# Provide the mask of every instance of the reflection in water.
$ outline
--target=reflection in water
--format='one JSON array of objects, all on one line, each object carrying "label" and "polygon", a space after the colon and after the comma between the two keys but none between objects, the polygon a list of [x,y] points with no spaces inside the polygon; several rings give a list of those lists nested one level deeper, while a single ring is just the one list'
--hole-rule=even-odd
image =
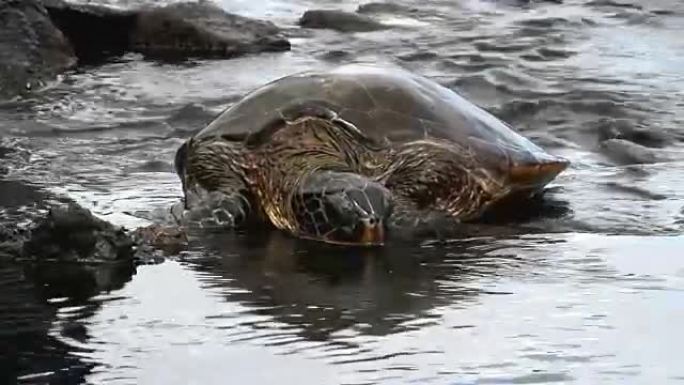
[{"label": "reflection in water", "polygon": [[[420,320],[422,325],[434,322],[431,310],[444,305],[463,306],[477,301],[477,296],[483,289],[478,286],[478,279],[484,277],[495,279],[500,273],[520,264],[531,264],[533,260],[521,261],[517,255],[504,253],[490,254],[505,247],[505,241],[487,237],[436,245],[423,245],[394,243],[381,248],[359,249],[343,248],[294,239],[278,232],[265,233],[200,237],[192,255],[200,255],[186,260],[194,269],[221,276],[230,288],[227,299],[254,308],[257,314],[270,316],[297,329],[299,334],[308,339],[326,341],[334,333],[352,327],[370,335],[385,335],[410,330],[411,321]],[[235,288],[245,289],[234,292]]]},{"label": "reflection in water", "polygon": [[131,264],[106,264],[91,266],[55,263],[21,265],[0,261],[0,337],[0,383],[11,384],[18,378],[24,383],[58,383],[71,384],[80,383],[93,367],[93,362],[84,361],[80,358],[92,351],[82,345],[88,341],[88,334],[83,322],[96,313],[103,303],[92,298],[101,293],[120,289],[130,280],[135,270]]},{"label": "reflection in water", "polygon": [[[668,380],[668,375],[633,364],[644,361],[661,368],[676,368],[677,351],[684,334],[666,327],[672,320],[684,320],[684,313],[671,309],[670,301],[680,301],[684,280],[670,269],[680,238],[599,237],[591,235],[526,236],[506,238],[485,237],[436,247],[411,245],[361,250],[343,249],[292,239],[275,232],[269,234],[197,237],[194,241],[202,243],[177,262],[142,268],[138,278],[114,295],[113,300],[87,321],[93,361],[100,363],[88,378],[88,383],[154,383],[162,377],[166,383],[179,384],[191,379],[205,383],[221,383],[226,376],[236,375],[248,383],[271,383],[292,374],[299,384],[376,383],[544,383],[554,381],[594,383],[600,379],[616,383],[630,375]],[[653,346],[649,339],[664,334],[670,336]],[[648,325],[649,333],[638,331],[639,325]],[[644,261],[650,251],[654,256]]]}]

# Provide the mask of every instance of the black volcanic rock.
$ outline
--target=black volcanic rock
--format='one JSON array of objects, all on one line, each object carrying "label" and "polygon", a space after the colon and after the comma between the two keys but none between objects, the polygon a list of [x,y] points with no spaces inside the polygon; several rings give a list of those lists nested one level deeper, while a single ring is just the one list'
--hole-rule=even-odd
[{"label": "black volcanic rock", "polygon": [[364,15],[336,10],[310,10],[305,12],[299,21],[299,25],[306,28],[325,29],[330,29],[345,32],[365,32],[376,31],[390,28],[390,27]]},{"label": "black volcanic rock", "polygon": [[141,52],[145,57],[183,59],[192,57],[213,58],[227,58],[268,51],[284,51],[290,49],[290,43],[273,23],[231,14],[206,1],[194,3],[176,3],[161,7],[149,7],[133,10],[123,10],[97,5],[68,3],[62,0],[0,0],[0,100],[10,98],[26,91],[37,88],[54,79],[57,75],[81,62],[91,62],[122,54],[129,51]]},{"label": "black volcanic rock", "polygon": [[392,2],[372,2],[359,5],[356,12],[365,14],[370,13],[410,13],[417,12],[417,9],[409,7],[399,4]]},{"label": "black volcanic rock", "polygon": [[72,44],[77,56],[81,62],[101,59],[110,56],[121,55],[130,49],[130,34],[136,23],[136,15],[134,11],[124,11],[102,6],[85,4],[74,4],[59,0],[44,0],[44,5],[51,19],[55,24],[67,37]]},{"label": "black volcanic rock", "polygon": [[186,3],[176,3],[161,7],[149,7],[133,10],[121,10],[95,5],[72,4],[61,0],[46,0],[46,7],[54,21],[73,43],[80,58],[95,58],[99,56],[117,55],[127,51],[139,52],[149,57],[172,57],[176,58],[199,57],[226,58],[267,51],[283,51],[290,49],[290,44],[273,23],[227,13],[217,6],[208,2]]},{"label": "black volcanic rock", "polygon": [[52,208],[46,217],[30,230],[28,237],[24,242],[21,255],[22,259],[39,260],[104,262],[127,261],[132,261],[135,253],[135,241],[122,229],[93,216],[90,211],[75,204],[69,204],[65,206]]},{"label": "black volcanic rock", "polygon": [[136,24],[131,33],[131,50],[150,56],[174,56],[231,57],[260,52],[290,50],[290,43],[273,23],[227,13],[218,7],[207,2],[197,3],[178,3],[159,8],[145,9],[136,14]]},{"label": "black volcanic rock", "polygon": [[0,0],[0,99],[6,99],[33,89],[41,87],[60,73],[76,64],[76,57],[70,44],[63,34],[51,21],[45,9],[38,0]]}]

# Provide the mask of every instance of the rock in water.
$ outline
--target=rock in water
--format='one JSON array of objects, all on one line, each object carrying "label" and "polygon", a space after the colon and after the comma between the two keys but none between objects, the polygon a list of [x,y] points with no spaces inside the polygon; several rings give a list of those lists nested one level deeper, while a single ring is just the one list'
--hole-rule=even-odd
[{"label": "rock in water", "polygon": [[610,139],[602,142],[601,147],[606,155],[617,163],[622,165],[641,164],[656,163],[667,160],[664,156],[660,156],[658,152],[653,149],[640,145],[624,139]]},{"label": "rock in water", "polygon": [[73,50],[68,41],[62,33],[51,21],[45,9],[38,0],[0,0],[0,99],[9,98],[35,88],[39,88],[52,79],[58,74],[76,64],[76,57]]},{"label": "rock in water", "polygon": [[372,2],[359,5],[356,11],[358,13],[411,13],[419,11],[415,8],[412,8],[399,4],[392,2]]},{"label": "rock in water", "polygon": [[61,0],[42,0],[53,22],[66,36],[73,46],[79,61],[86,62],[123,54],[130,49],[130,35],[136,20],[136,11],[119,10],[99,5],[69,3]]},{"label": "rock in water", "polygon": [[99,262],[132,261],[135,253],[135,244],[132,238],[122,229],[93,216],[90,211],[75,204],[70,204],[64,207],[56,207],[50,210],[46,218],[40,222],[31,230],[27,240],[23,244],[22,257],[26,259],[41,260],[74,261]]},{"label": "rock in water", "polygon": [[273,23],[230,14],[207,2],[171,4],[165,7],[151,7],[134,10],[120,10],[103,6],[70,3],[62,0],[0,0],[0,100],[14,97],[23,91],[41,86],[63,71],[76,65],[77,61],[90,61],[123,54],[128,51],[137,51],[149,57],[169,57],[180,59],[191,57],[228,58],[251,53],[290,50],[290,43]]},{"label": "rock in water", "polygon": [[391,28],[367,16],[358,14],[335,10],[310,10],[305,12],[299,21],[299,25],[306,28],[327,29],[331,29],[343,32],[365,32],[376,31]]},{"label": "rock in water", "polygon": [[175,56],[232,57],[252,53],[271,51],[282,51],[290,49],[290,43],[273,23],[227,13],[216,6],[206,2],[197,3],[178,3],[159,8],[154,8],[141,11],[137,16],[136,23],[132,33],[131,49],[149,56]]},{"label": "rock in water", "polygon": [[646,127],[627,119],[610,119],[604,118],[596,123],[596,129],[598,134],[599,140],[604,141],[612,139],[622,139],[647,147],[664,147],[675,139],[670,137],[664,132],[648,127]]},{"label": "rock in water", "polygon": [[150,7],[132,10],[120,10],[102,6],[83,4],[74,4],[58,0],[45,0],[47,9],[57,25],[61,28],[74,45],[79,57],[88,59],[121,54],[127,51],[137,51],[149,57],[171,57],[176,58],[199,57],[216,57],[223,58],[267,51],[281,51],[290,49],[290,43],[273,23],[230,14],[209,2],[185,3],[177,3],[162,7]]}]

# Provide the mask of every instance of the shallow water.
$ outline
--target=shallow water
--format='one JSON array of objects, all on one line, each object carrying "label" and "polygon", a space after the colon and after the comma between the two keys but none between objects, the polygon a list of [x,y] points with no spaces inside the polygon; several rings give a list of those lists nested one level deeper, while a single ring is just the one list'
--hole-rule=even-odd
[{"label": "shallow water", "polygon": [[0,105],[0,210],[3,220],[27,219],[41,210],[40,201],[62,195],[75,199],[108,220],[130,227],[143,225],[180,197],[180,185],[171,168],[174,151],[187,136],[250,89],[289,73],[351,62],[376,62],[402,66],[455,89],[507,121],[553,153],[568,157],[574,165],[552,184],[540,213],[513,223],[482,228],[482,236],[439,244],[430,242],[394,244],[380,250],[344,250],[293,240],[278,233],[197,237],[190,251],[159,264],[135,268],[104,266],[0,266],[0,336],[8,341],[0,351],[4,377],[35,383],[63,381],[98,384],[201,383],[385,384],[638,383],[658,384],[684,382],[682,366],[684,265],[680,257],[684,244],[684,157],[682,153],[684,106],[684,4],[675,0],[607,6],[581,1],[520,5],[515,1],[402,1],[418,11],[377,16],[396,27],[387,31],[359,34],[299,30],[294,23],[303,10],[322,7],[354,10],[360,2],[268,1],[223,1],[227,10],[272,20],[288,30],[294,50],[223,61],[195,61],[179,64],[145,62],[133,54],[102,65],[81,68],[33,99]]}]

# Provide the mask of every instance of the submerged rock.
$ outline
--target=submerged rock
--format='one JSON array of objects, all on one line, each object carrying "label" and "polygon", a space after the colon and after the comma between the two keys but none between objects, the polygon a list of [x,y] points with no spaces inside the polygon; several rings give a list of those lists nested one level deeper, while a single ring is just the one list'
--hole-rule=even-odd
[{"label": "submerged rock", "polygon": [[390,27],[364,15],[336,10],[310,10],[305,12],[299,21],[299,25],[306,28],[327,29],[331,29],[343,32],[365,32],[376,31],[390,28]]},{"label": "submerged rock", "polygon": [[331,62],[340,62],[349,60],[354,56],[350,52],[342,50],[332,50],[318,56],[319,59],[324,61]]},{"label": "submerged rock", "polygon": [[211,122],[215,118],[217,114],[201,104],[194,103],[190,103],[179,109],[170,116],[166,121],[167,124],[174,129],[173,134],[185,138],[188,134],[192,134],[199,131]]},{"label": "submerged rock", "polygon": [[642,146],[651,147],[663,147],[671,143],[674,139],[669,137],[664,132],[637,125],[630,120],[624,119],[602,119],[596,123],[596,127],[598,134],[599,140],[603,141],[613,139],[624,139]]},{"label": "submerged rock", "polygon": [[41,3],[37,0],[1,0],[0,5],[0,99],[6,99],[42,86],[63,71],[72,67],[76,64],[76,57],[72,48],[68,41],[59,29],[53,24]]},{"label": "submerged rock", "polygon": [[612,0],[593,0],[583,5],[586,5],[584,6],[606,7],[626,8],[630,8],[640,10],[644,8],[640,5],[635,3],[623,2],[619,2]]},{"label": "submerged rock", "polygon": [[666,160],[666,157],[660,155],[658,152],[651,148],[640,145],[624,139],[610,139],[602,142],[601,147],[606,155],[617,163],[622,165],[655,163]]}]

